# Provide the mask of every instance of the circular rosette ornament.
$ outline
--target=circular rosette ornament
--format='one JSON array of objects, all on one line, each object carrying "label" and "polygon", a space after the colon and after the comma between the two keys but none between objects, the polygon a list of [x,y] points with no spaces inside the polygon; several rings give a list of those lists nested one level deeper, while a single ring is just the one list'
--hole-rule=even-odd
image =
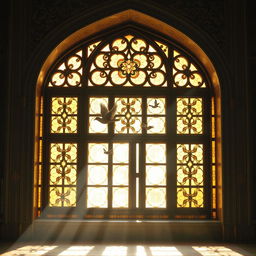
[{"label": "circular rosette ornament", "polygon": [[119,69],[118,71],[118,75],[122,78],[124,78],[128,76],[132,78],[134,78],[138,77],[139,73],[138,69],[140,65],[140,62],[137,60],[136,59],[132,60],[128,59],[129,60],[120,59],[117,64],[118,64]]}]

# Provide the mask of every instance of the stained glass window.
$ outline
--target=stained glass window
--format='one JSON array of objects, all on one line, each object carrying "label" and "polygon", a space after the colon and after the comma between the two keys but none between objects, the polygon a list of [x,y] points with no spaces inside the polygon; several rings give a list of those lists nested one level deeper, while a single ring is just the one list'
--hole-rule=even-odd
[{"label": "stained glass window", "polygon": [[46,81],[39,119],[39,150],[39,162],[37,170],[37,214],[47,218],[56,217],[78,218],[133,219],[217,218],[217,193],[215,147],[215,104],[207,74],[198,60],[188,54],[189,51],[172,43],[170,39],[162,38],[132,29],[129,33],[123,32],[83,42],[56,61]]}]

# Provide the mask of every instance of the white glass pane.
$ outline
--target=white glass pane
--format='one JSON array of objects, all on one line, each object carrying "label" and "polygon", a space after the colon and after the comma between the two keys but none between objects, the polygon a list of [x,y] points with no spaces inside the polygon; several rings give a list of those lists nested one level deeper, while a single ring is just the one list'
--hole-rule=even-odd
[{"label": "white glass pane", "polygon": [[166,185],[166,167],[161,165],[157,166],[151,166],[147,165],[146,168],[146,185]]},{"label": "white glass pane", "polygon": [[107,185],[108,181],[108,166],[106,165],[88,165],[88,185]]},{"label": "white glass pane", "polygon": [[129,144],[127,143],[114,143],[113,146],[113,163],[128,163],[129,161]]},{"label": "white glass pane", "polygon": [[128,175],[129,167],[126,165],[113,165],[113,185],[128,185]]},{"label": "white glass pane", "polygon": [[89,187],[87,190],[87,207],[90,208],[95,208],[93,207],[100,208],[107,208],[108,206],[108,200],[107,202],[108,196],[108,189],[105,187]]},{"label": "white glass pane", "polygon": [[108,161],[108,154],[105,153],[105,151],[108,151],[108,144],[106,143],[88,143],[88,162],[91,163],[107,163]]},{"label": "white glass pane", "polygon": [[166,145],[164,144],[160,144],[154,143],[156,144],[146,144],[146,163],[165,163],[166,161]]},{"label": "white glass pane", "polygon": [[165,208],[166,206],[166,189],[164,188],[146,188],[146,208]]},{"label": "white glass pane", "polygon": [[113,203],[113,208],[127,208],[128,206],[128,188],[118,187],[120,188],[113,188],[113,200],[112,205]]}]

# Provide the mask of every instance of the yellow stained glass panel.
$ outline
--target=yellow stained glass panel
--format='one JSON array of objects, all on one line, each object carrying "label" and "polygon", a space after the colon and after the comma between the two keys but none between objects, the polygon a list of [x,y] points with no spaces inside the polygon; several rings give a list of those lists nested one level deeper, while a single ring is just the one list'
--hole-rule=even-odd
[{"label": "yellow stained glass panel", "polygon": [[204,206],[204,201],[203,196],[204,196],[203,192],[203,188],[197,188],[194,187],[190,188],[178,188],[177,191],[177,207],[180,208],[185,208],[189,207],[196,208],[200,208]]},{"label": "yellow stained glass panel", "polygon": [[141,128],[142,120],[141,122],[142,118],[140,117],[129,117],[129,119],[128,120],[126,116],[124,117],[117,117],[121,120],[115,122],[115,133],[120,134],[128,134],[126,133],[133,134],[139,134],[142,132]]},{"label": "yellow stained glass panel", "polygon": [[[127,46],[127,42],[124,40],[122,39],[124,38],[117,38],[119,39],[115,39],[112,44],[112,47],[115,49],[119,49],[117,50],[121,51],[125,50]],[[128,36],[127,36],[128,38],[127,39],[130,37]]]},{"label": "yellow stained glass panel", "polygon": [[76,179],[77,179],[76,175],[77,175],[76,165],[69,165],[62,167],[64,166],[58,165],[51,165],[50,170],[50,185],[62,185],[64,182],[64,185],[72,185],[76,184]]},{"label": "yellow stained glass panel", "polygon": [[49,196],[50,196],[49,201],[49,206],[52,207],[72,207],[76,206],[76,188],[72,187],[64,187],[62,193],[62,188],[58,187],[50,187],[50,191]]},{"label": "yellow stained glass panel", "polygon": [[203,196],[204,198],[203,188],[191,188],[191,193],[193,197],[191,204],[192,209],[193,208],[197,208],[205,206],[204,205],[204,200]]},{"label": "yellow stained glass panel", "polygon": [[[143,39],[134,37],[133,35],[128,35],[116,39],[99,49],[98,55],[95,57],[95,61],[91,64],[89,78],[89,86],[102,86],[111,87],[115,85],[120,86],[146,86],[160,86],[167,87],[165,65],[160,54],[156,51],[155,47],[151,45]],[[165,44],[159,43],[160,48],[168,55],[168,49]]]},{"label": "yellow stained glass panel", "polygon": [[82,62],[82,52],[80,49],[80,51],[76,53],[72,56],[59,65],[51,77],[51,78],[48,84],[48,87],[81,87],[81,77],[83,73]]},{"label": "yellow stained glass panel", "polygon": [[100,71],[94,70],[91,74],[91,80],[96,84],[100,86],[106,83],[107,81],[107,73],[102,72]]},{"label": "yellow stained glass panel", "polygon": [[183,185],[181,186],[187,185],[198,186],[202,186],[203,184],[203,166],[199,165],[201,166],[191,166],[190,168],[186,166],[177,166],[177,185]]},{"label": "yellow stained glass panel", "polygon": [[51,113],[54,114],[59,114],[57,115],[63,114],[64,111],[67,115],[76,114],[77,114],[77,104],[78,100],[77,97],[53,97],[52,100],[52,106]]},{"label": "yellow stained glass panel", "polygon": [[76,97],[53,97],[52,99],[51,114],[51,132],[54,133],[76,133],[77,131],[77,104],[78,102]]},{"label": "yellow stained glass panel", "polygon": [[58,187],[50,187],[49,198],[49,206],[52,207],[61,207],[62,205],[62,200],[61,202],[60,197],[62,189]]},{"label": "yellow stained glass panel", "polygon": [[214,165],[215,161],[215,141],[212,141],[212,162]]},{"label": "yellow stained glass panel", "polygon": [[51,145],[50,150],[51,148],[50,155],[50,162],[53,163],[63,163],[64,160],[65,164],[66,166],[66,163],[73,163],[77,162],[77,144],[71,143],[51,143]]},{"label": "yellow stained glass panel", "polygon": [[141,133],[142,116],[142,99],[140,98],[115,98],[115,103],[117,106],[116,114],[119,121],[115,121],[115,133],[122,133],[120,134],[127,133],[134,134]]},{"label": "yellow stained glass panel", "polygon": [[203,166],[201,165],[197,166],[193,166],[191,169],[191,174],[189,175],[193,176],[191,178],[191,185],[194,186],[202,186],[204,182],[203,181]]},{"label": "yellow stained glass panel", "polygon": [[212,165],[212,186],[216,186],[216,169],[215,165]]},{"label": "yellow stained glass panel", "polygon": [[177,206],[178,208],[183,207],[181,208],[186,208],[190,207],[189,201],[188,198],[189,192],[189,188],[178,188],[177,191]]},{"label": "yellow stained glass panel", "polygon": [[204,88],[207,86],[206,85],[202,76],[199,71],[191,61],[189,61],[186,57],[182,56],[179,52],[175,51],[174,52],[174,64],[173,69],[174,83],[173,87],[183,87],[188,88],[197,87]]},{"label": "yellow stained glass panel", "polygon": [[64,199],[63,205],[64,207],[68,207],[72,206],[72,207],[76,206],[76,188],[72,187],[73,188],[68,187],[64,187],[64,191],[65,201]]},{"label": "yellow stained glass panel", "polygon": [[189,176],[189,168],[186,166],[177,166],[177,185],[187,185],[185,186],[189,185],[189,181],[190,181],[188,174]]},{"label": "yellow stained glass panel", "polygon": [[[185,57],[181,57],[181,56],[177,58],[176,58],[174,62],[174,64],[175,68],[181,71],[186,69],[188,66],[188,61]],[[179,54],[179,52],[178,54],[175,50],[174,52],[174,56],[180,55]]]},{"label": "yellow stained glass panel", "polygon": [[216,209],[216,190],[214,187],[212,190],[212,208],[215,209]]},{"label": "yellow stained glass panel", "polygon": [[177,163],[182,164],[186,164],[189,162],[191,162],[191,164],[202,164],[203,162],[203,145],[201,144],[177,144]]},{"label": "yellow stained glass panel", "polygon": [[[78,69],[81,65],[81,58],[79,58],[76,56],[72,56],[68,59],[67,64],[69,68],[69,69],[74,70]],[[80,55],[82,52],[83,51],[80,51]]]},{"label": "yellow stained glass panel", "polygon": [[135,39],[137,40],[133,40],[131,44],[132,48],[136,51],[141,51],[141,50],[146,48],[147,44],[144,40],[140,39]]},{"label": "yellow stained glass panel", "polygon": [[77,131],[77,117],[72,116],[72,117],[69,116],[64,118],[61,116],[54,116],[56,117],[51,117],[51,132],[54,133],[76,133]]},{"label": "yellow stained glass panel", "polygon": [[176,117],[177,127],[177,133],[180,134],[202,134],[203,132],[203,126],[202,105],[202,98],[177,98],[176,106],[177,108],[176,112],[177,118]]}]

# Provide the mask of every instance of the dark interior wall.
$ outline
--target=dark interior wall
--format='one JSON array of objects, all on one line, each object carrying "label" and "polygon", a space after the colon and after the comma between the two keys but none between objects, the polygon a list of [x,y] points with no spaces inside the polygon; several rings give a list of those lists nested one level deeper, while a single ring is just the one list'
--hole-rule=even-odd
[{"label": "dark interior wall", "polygon": [[[43,61],[54,47],[69,34],[69,30],[55,38],[51,33],[56,31],[56,27],[65,26],[71,18],[78,17],[85,15],[86,22],[93,19],[94,12],[108,6],[118,11],[133,8],[159,18],[168,23],[168,16],[161,18],[161,13],[173,15],[182,23],[190,24],[204,33],[206,39],[198,43],[212,42],[218,54],[222,56],[224,62],[227,67],[226,76],[222,81],[229,81],[231,88],[224,84],[223,89],[224,100],[223,105],[223,135],[223,165],[225,172],[223,179],[224,185],[224,218],[223,227],[225,240],[249,240],[253,238],[255,230],[253,223],[256,219],[256,186],[253,186],[253,180],[256,180],[256,171],[252,161],[256,152],[253,146],[256,142],[256,137],[254,133],[256,120],[254,113],[255,101],[252,97],[256,91],[253,81],[254,66],[256,67],[255,35],[254,31],[255,19],[251,0],[245,1],[219,0],[169,0],[149,1],[129,0],[125,1],[119,0],[30,0],[19,1],[10,0],[5,8],[1,8],[1,30],[7,36],[0,39],[1,68],[2,72],[1,97],[2,120],[0,124],[1,132],[0,136],[1,140],[0,151],[1,161],[0,165],[1,173],[0,237],[8,239],[16,239],[31,221],[32,191],[33,149],[33,118],[34,104],[33,100],[34,90],[26,87],[28,82],[27,73],[31,73],[31,80],[35,80],[38,74],[31,66],[31,60],[38,56],[36,65],[41,66]],[[42,51],[45,38],[51,38],[52,48]],[[107,14],[103,13],[95,13],[99,17],[103,17]],[[188,31],[187,36],[195,36]]]},{"label": "dark interior wall", "polygon": [[8,41],[9,27],[9,14],[10,8],[9,3],[6,3],[6,8],[1,8],[0,13],[0,29],[2,34],[0,38],[0,67],[1,73],[0,96],[0,107],[1,111],[0,132],[0,223],[2,223],[4,219],[4,202],[3,197],[4,189],[5,167],[6,145],[6,138],[5,134],[7,114],[6,112],[7,108],[6,109],[7,103],[7,98],[8,92],[7,94],[8,74],[8,52],[9,44],[8,46],[9,39]]},{"label": "dark interior wall", "polygon": [[256,103],[255,99],[256,91],[255,77],[256,63],[256,32],[255,34],[256,21],[254,5],[254,1],[248,0],[247,7],[247,32],[248,54],[248,71],[249,93],[250,96],[248,100],[250,105],[250,148],[252,157],[250,162],[250,166],[252,171],[251,180],[252,195],[251,196],[252,214],[252,218],[255,225],[256,221],[256,184],[255,186],[256,178],[256,167],[255,163],[256,149],[255,147],[256,143],[256,132],[255,134],[256,128]]}]

